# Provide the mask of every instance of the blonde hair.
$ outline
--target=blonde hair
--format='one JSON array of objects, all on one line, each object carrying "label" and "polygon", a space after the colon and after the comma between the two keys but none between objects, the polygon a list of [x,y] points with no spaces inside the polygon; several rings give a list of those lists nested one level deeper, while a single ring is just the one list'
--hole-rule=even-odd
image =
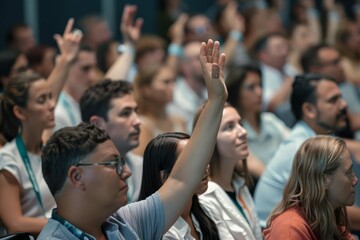
[{"label": "blonde hair", "polygon": [[[268,219],[267,226],[269,227],[274,219],[289,208],[296,207],[301,211],[307,222],[318,239],[344,239],[349,229],[348,220],[345,206],[333,209],[327,197],[324,176],[333,174],[339,167],[342,159],[346,150],[346,144],[341,138],[320,135],[309,139],[302,144],[295,156],[289,180],[285,187],[282,201],[274,210]],[[339,227],[345,227],[345,230]]]}]

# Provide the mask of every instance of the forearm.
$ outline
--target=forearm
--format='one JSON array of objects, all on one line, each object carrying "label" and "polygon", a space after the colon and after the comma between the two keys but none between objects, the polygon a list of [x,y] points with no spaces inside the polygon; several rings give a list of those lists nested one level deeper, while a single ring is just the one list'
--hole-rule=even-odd
[{"label": "forearm", "polygon": [[113,80],[127,80],[128,73],[131,67],[134,62],[135,56],[135,50],[132,44],[128,43],[124,45],[124,51],[117,59],[112,65],[106,73],[105,78]]},{"label": "forearm", "polygon": [[319,15],[318,11],[314,8],[310,8],[308,9],[307,10],[307,14],[308,24],[310,31],[310,32],[314,34],[314,39],[318,44],[321,40],[321,27],[319,19]]},{"label": "forearm", "polygon": [[235,36],[236,32],[241,35],[238,36],[241,36],[239,39],[236,39],[234,35],[233,38],[229,33],[229,35],[226,40],[224,44],[224,52],[226,55],[227,56],[225,65],[228,65],[232,60],[234,56],[236,48],[238,44],[238,40],[239,41],[241,37],[242,39],[242,33],[237,31],[234,31],[234,34]]},{"label": "forearm", "polygon": [[340,22],[340,13],[335,10],[330,10],[329,12],[328,10],[327,25],[327,31],[326,42],[329,44],[333,44],[335,43],[335,39],[336,33],[338,30],[338,29]]},{"label": "forearm", "polygon": [[48,78],[47,82],[48,81],[52,89],[53,97],[56,101],[57,102],[59,95],[62,90],[68,75],[71,65],[71,61],[60,55],[61,56],[57,59],[56,64],[49,77]]},{"label": "forearm", "polygon": [[12,233],[21,232],[28,232],[32,234],[38,235],[47,222],[48,220],[44,218],[36,218],[28,217],[20,216],[22,217],[15,218],[9,221],[8,220],[9,224],[4,224],[7,230],[8,234]]}]

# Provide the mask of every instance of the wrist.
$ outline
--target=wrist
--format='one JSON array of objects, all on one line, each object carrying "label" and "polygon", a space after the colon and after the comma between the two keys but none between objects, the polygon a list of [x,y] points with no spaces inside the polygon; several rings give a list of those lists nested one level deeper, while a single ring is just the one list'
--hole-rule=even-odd
[{"label": "wrist", "polygon": [[237,30],[232,30],[231,32],[230,30],[229,37],[238,42],[243,40],[243,33]]},{"label": "wrist", "polygon": [[136,51],[133,45],[134,44],[128,43],[124,43],[126,44],[119,44],[118,48],[117,49],[118,53],[127,54],[131,54],[129,55],[135,56]]},{"label": "wrist", "polygon": [[170,55],[179,57],[183,56],[183,48],[181,44],[176,43],[172,43],[168,46],[167,53],[168,51],[168,55]]}]

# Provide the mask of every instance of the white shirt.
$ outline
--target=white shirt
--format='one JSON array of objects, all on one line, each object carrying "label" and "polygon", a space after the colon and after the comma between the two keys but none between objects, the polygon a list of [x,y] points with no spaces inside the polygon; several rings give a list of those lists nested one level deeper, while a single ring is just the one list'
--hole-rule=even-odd
[{"label": "white shirt", "polygon": [[141,188],[142,181],[143,163],[143,157],[138,155],[133,154],[132,152],[128,152],[126,155],[126,163],[130,170],[131,170],[132,174],[126,181],[128,185],[129,189],[128,190],[128,203],[135,202],[138,200]]},{"label": "white shirt", "polygon": [[207,99],[207,94],[205,86],[204,90],[200,96],[188,85],[183,77],[178,77],[175,84],[174,89],[174,93],[173,102],[169,104],[167,110],[172,114],[180,115],[184,120],[185,118],[188,133],[192,132],[192,127],[193,119],[199,106]]},{"label": "white shirt", "polygon": [[55,108],[55,126],[54,131],[55,131],[64,127],[74,126],[78,125],[81,121],[81,113],[79,103],[74,99],[67,93],[63,90],[60,95],[59,100]]},{"label": "white shirt", "polygon": [[[56,207],[55,201],[43,177],[41,165],[41,156],[33,154],[28,152],[28,154],[31,166],[40,191],[40,194],[45,212],[45,216],[44,216],[40,205],[37,198],[32,184],[30,180],[25,166],[16,145],[16,141],[15,139],[5,145],[0,151],[0,170],[5,170],[15,177],[20,187],[20,200],[21,210],[23,215],[29,217],[50,218],[51,216],[52,209]],[[3,230],[0,226],[0,235]]]},{"label": "white shirt", "polygon": [[[191,234],[191,229],[187,222],[181,217],[179,217],[173,226],[164,234],[163,239],[170,240],[195,240],[195,239]],[[191,218],[193,222],[195,229],[199,234],[200,240],[204,239],[203,238],[201,231],[200,226],[197,220],[193,214],[191,214]]]},{"label": "white shirt", "polygon": [[[224,190],[215,182],[209,181],[207,191],[203,194],[198,196],[200,203],[207,214],[215,223],[218,228],[220,239],[233,240],[258,240],[262,239],[261,229],[252,198],[242,178],[235,175],[233,183],[236,193],[241,195],[243,201],[247,204],[247,209],[251,212],[244,211],[250,223],[250,225]],[[238,203],[242,206],[242,203]]]}]

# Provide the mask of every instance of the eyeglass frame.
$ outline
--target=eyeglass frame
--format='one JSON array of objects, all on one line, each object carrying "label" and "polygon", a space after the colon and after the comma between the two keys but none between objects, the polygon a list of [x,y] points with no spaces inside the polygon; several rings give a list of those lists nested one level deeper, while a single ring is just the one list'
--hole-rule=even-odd
[{"label": "eyeglass frame", "polygon": [[[123,157],[117,157],[116,160],[112,161],[103,162],[87,163],[78,163],[75,165],[76,167],[81,166],[116,166],[116,172],[120,177],[126,164],[125,158]],[[122,164],[119,164],[120,163]]]}]

